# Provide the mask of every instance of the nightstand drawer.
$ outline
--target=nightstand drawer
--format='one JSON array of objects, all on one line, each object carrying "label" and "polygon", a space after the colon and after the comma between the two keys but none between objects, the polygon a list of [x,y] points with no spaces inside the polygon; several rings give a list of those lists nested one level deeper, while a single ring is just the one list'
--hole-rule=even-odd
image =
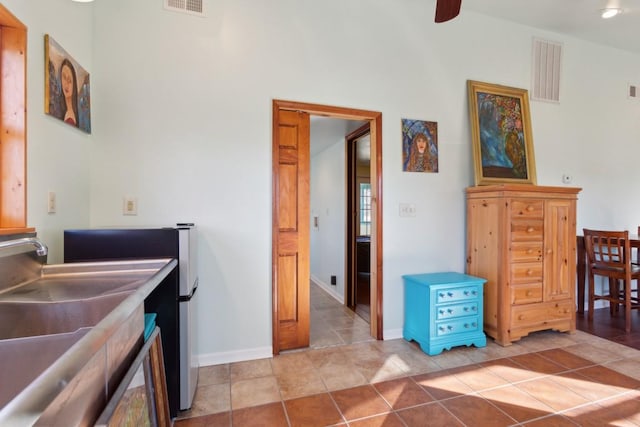
[{"label": "nightstand drawer", "polygon": [[471,303],[442,306],[436,307],[436,320],[448,319],[452,318],[465,316],[474,315],[478,313],[478,302],[469,302]]},{"label": "nightstand drawer", "polygon": [[480,287],[476,286],[470,286],[466,287],[462,287],[446,289],[436,290],[436,304],[465,300],[470,299],[475,299],[483,294]]},{"label": "nightstand drawer", "polygon": [[443,336],[453,334],[458,334],[466,332],[474,332],[478,330],[481,322],[479,320],[477,316],[473,316],[466,319],[454,320],[456,321],[443,322],[436,324],[436,336]]}]

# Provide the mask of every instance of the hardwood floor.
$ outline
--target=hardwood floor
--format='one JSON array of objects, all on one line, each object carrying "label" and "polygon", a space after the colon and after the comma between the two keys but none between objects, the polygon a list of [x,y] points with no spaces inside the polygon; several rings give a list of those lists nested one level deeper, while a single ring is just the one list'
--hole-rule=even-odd
[{"label": "hardwood floor", "polygon": [[637,349],[640,349],[640,314],[639,310],[632,310],[632,328],[630,333],[625,333],[624,326],[624,313],[620,312],[611,316],[608,308],[602,308],[594,310],[594,319],[590,323],[587,318],[587,313],[582,314],[576,313],[576,328],[587,333]]}]

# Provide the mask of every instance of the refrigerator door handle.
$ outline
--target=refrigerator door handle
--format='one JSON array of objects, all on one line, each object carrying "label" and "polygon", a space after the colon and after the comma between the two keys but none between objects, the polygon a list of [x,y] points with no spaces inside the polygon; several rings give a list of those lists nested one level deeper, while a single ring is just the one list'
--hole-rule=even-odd
[{"label": "refrigerator door handle", "polygon": [[196,292],[197,288],[197,281],[191,292],[189,295],[181,295],[177,298],[179,302],[183,302],[190,301],[193,297]]}]

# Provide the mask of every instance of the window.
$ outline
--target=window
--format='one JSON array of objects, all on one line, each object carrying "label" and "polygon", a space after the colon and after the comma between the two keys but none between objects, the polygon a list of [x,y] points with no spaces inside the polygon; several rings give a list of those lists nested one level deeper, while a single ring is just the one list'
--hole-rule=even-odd
[{"label": "window", "polygon": [[359,183],[359,235],[364,236],[371,236],[371,187],[370,183]]},{"label": "window", "polygon": [[0,189],[0,234],[10,234],[34,230],[26,228],[26,50],[27,30],[25,26],[3,6],[0,4],[0,68],[3,72],[0,77],[0,133],[2,137],[0,147],[0,170],[1,174]]}]

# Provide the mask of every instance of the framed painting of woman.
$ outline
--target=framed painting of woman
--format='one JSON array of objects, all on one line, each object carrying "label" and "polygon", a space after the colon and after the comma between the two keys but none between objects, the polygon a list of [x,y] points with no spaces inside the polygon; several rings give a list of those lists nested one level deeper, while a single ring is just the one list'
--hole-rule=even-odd
[{"label": "framed painting of woman", "polygon": [[90,134],[91,132],[90,93],[90,77],[88,72],[82,67],[56,42],[49,35],[45,35],[45,113],[57,118],[68,124]]},{"label": "framed painting of woman", "polygon": [[468,91],[475,178],[475,185],[485,185],[501,183],[513,183],[536,184],[536,175],[529,107],[527,90],[469,80],[467,85]]},{"label": "framed painting of woman", "polygon": [[403,171],[412,172],[438,172],[438,165],[437,122],[408,119],[401,119],[402,130],[403,158]]}]

